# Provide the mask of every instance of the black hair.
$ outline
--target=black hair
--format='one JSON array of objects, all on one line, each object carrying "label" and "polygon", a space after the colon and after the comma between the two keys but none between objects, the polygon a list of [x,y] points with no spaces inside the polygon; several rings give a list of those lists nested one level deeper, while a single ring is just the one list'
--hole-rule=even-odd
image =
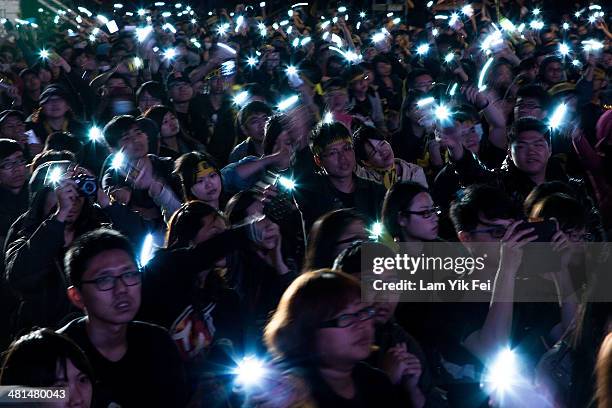
[{"label": "black hair", "polygon": [[34,173],[35,170],[42,165],[48,162],[59,161],[67,161],[75,162],[76,158],[75,154],[71,151],[45,150],[35,156],[32,160],[30,167],[31,172]]},{"label": "black hair", "polygon": [[305,257],[304,270],[310,270],[331,267],[336,256],[335,250],[338,239],[343,233],[348,225],[356,221],[362,221],[365,226],[366,221],[365,217],[356,210],[344,208],[328,212],[316,220],[312,225],[308,239],[307,250]]},{"label": "black hair", "polygon": [[202,218],[212,214],[225,219],[221,212],[209,205],[201,201],[194,200],[185,203],[173,214],[168,224],[168,230],[166,236],[166,248],[184,248],[191,245],[191,241],[195,238],[202,226]]},{"label": "black hair", "polygon": [[209,168],[211,166],[221,179],[221,174],[214,158],[205,152],[201,152],[193,151],[182,155],[175,161],[175,165],[173,175],[178,178],[181,189],[183,201],[187,202],[188,201],[197,199],[193,194],[191,190],[193,186],[197,182],[198,163],[205,162]]},{"label": "black hair", "polygon": [[378,131],[375,127],[365,125],[358,128],[356,132],[353,135],[354,147],[355,153],[357,160],[363,163],[367,162],[368,158],[365,147],[372,140],[385,140],[384,135]]},{"label": "black hair", "polygon": [[363,246],[365,243],[370,247],[369,250],[374,251],[378,257],[379,256],[393,257],[396,255],[394,251],[386,245],[375,241],[354,241],[351,245],[342,251],[335,259],[333,265],[333,269],[342,271],[351,275],[360,275],[363,270],[362,262]]},{"label": "black hair", "polygon": [[137,259],[136,254],[131,243],[125,236],[114,230],[105,228],[100,228],[84,234],[77,238],[70,246],[64,258],[64,268],[71,285],[80,288],[83,275],[87,269],[91,260],[97,255],[103,252],[116,249],[125,251],[137,265]]},{"label": "black hair", "polygon": [[5,353],[0,374],[0,385],[18,385],[32,387],[52,387],[57,381],[58,367],[63,376],[67,377],[67,362],[69,361],[93,383],[94,377],[92,368],[85,354],[73,340],[48,328],[35,330],[13,341]]},{"label": "black hair", "polygon": [[544,74],[546,70],[547,66],[553,63],[558,63],[562,65],[563,65],[563,60],[559,57],[555,55],[548,55],[540,63],[538,75],[540,79],[544,79]]},{"label": "black hair", "polygon": [[541,86],[537,85],[525,85],[527,86],[520,87],[517,92],[517,100],[520,98],[532,98],[537,100],[540,105],[542,110],[548,110],[552,101],[551,97]]},{"label": "black hair", "polygon": [[457,232],[463,231],[468,232],[476,229],[482,215],[488,219],[516,219],[521,218],[521,213],[520,209],[510,197],[503,191],[493,186],[484,184],[476,184],[468,187],[461,192],[461,197],[452,203],[450,209],[450,217]]},{"label": "black hair", "polygon": [[387,192],[383,203],[382,214],[382,222],[386,231],[394,238],[401,238],[401,229],[399,225],[398,218],[399,213],[410,207],[414,198],[420,193],[429,193],[429,190],[420,184],[412,181],[403,181],[394,184]]},{"label": "black hair", "polygon": [[586,228],[588,224],[586,211],[578,200],[564,193],[554,193],[535,203],[529,216],[535,218],[549,219],[554,218],[558,221],[560,229],[564,230],[571,229],[579,229]]},{"label": "black hair", "polygon": [[325,149],[329,145],[341,139],[352,139],[349,130],[341,122],[333,122],[331,123],[321,123],[314,128],[311,138],[310,145],[313,155],[320,155]]},{"label": "black hair", "polygon": [[49,150],[62,151],[70,151],[76,155],[80,152],[83,146],[81,142],[69,132],[55,132],[50,134],[47,138],[45,142],[44,150],[49,151]]},{"label": "black hair", "polygon": [[146,92],[153,97],[158,99],[163,102],[165,100],[165,96],[164,89],[161,83],[154,81],[149,81],[142,84],[138,89],[136,93],[136,99],[138,103],[142,95]]},{"label": "black hair", "polygon": [[12,139],[2,138],[0,140],[0,160],[1,160],[17,152],[23,152],[21,145],[16,141]]},{"label": "black hair", "polygon": [[238,114],[237,118],[239,126],[244,126],[251,115],[262,113],[269,117],[272,115],[272,111],[270,107],[266,103],[259,101],[252,101],[243,107]]},{"label": "black hair", "polygon": [[129,132],[132,127],[137,124],[136,117],[129,115],[123,115],[119,116],[116,116],[107,123],[103,130],[103,134],[105,139],[107,143],[110,147],[115,148],[118,146],[119,140],[123,137],[124,133]]},{"label": "black hair", "polygon": [[263,143],[263,150],[264,154],[268,155],[272,153],[275,144],[278,138],[283,131],[287,130],[287,123],[288,119],[286,115],[282,114],[275,114],[274,116],[270,117],[266,123],[265,128]]},{"label": "black hair", "polygon": [[409,90],[413,88],[415,83],[416,79],[417,78],[424,75],[428,75],[433,78],[434,76],[428,70],[420,68],[418,68],[413,70],[407,75],[406,80],[406,85]]},{"label": "black hair", "polygon": [[249,206],[258,200],[257,194],[251,190],[247,190],[236,194],[230,199],[226,205],[224,212],[229,221],[232,225],[236,224],[244,220],[247,216],[247,210]]},{"label": "black hair", "polygon": [[523,204],[524,213],[528,215],[532,212],[534,205],[550,195],[557,193],[562,193],[577,199],[578,197],[574,189],[568,184],[562,181],[557,180],[553,181],[545,182],[533,188],[533,189],[526,198]]},{"label": "black hair", "polygon": [[526,118],[521,118],[514,122],[513,126],[509,134],[508,138],[510,143],[517,141],[520,134],[529,131],[534,131],[542,134],[545,139],[550,146],[551,142],[551,131],[549,127],[543,122],[535,118],[531,117],[524,117]]}]

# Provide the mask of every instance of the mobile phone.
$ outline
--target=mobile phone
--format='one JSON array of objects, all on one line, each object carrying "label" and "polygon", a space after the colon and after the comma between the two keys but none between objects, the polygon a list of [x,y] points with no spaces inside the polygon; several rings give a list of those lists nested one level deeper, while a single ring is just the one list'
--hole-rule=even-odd
[{"label": "mobile phone", "polygon": [[515,229],[515,231],[521,231],[532,228],[535,230],[531,233],[537,236],[536,242],[551,242],[553,237],[557,231],[557,223],[553,220],[545,220],[541,221],[529,222],[524,222],[518,225]]}]

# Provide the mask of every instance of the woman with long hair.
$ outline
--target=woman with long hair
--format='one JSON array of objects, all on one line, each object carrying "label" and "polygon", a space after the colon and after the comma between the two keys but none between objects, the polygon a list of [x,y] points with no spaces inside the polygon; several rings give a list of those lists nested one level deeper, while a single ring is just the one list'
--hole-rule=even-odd
[{"label": "woman with long hair", "polygon": [[182,155],[176,160],[173,174],[178,180],[183,202],[194,200],[199,200],[204,202],[216,209],[220,209],[220,204],[223,192],[223,187],[221,174],[212,157],[205,153],[193,151]]},{"label": "woman with long hair", "polygon": [[154,121],[158,126],[160,133],[160,156],[170,157],[175,159],[181,155],[194,150],[201,151],[205,151],[204,146],[197,141],[186,134],[180,126],[180,123],[174,111],[167,107],[159,105],[148,109],[143,116]]}]

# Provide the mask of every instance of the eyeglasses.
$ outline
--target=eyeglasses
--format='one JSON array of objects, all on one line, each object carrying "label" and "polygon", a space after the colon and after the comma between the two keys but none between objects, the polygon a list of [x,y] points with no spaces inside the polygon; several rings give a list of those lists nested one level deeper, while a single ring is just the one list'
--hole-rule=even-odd
[{"label": "eyeglasses", "polygon": [[519,103],[515,106],[519,109],[528,109],[532,110],[537,109],[542,109],[542,106],[540,105],[528,103]]},{"label": "eyeglasses", "polygon": [[418,211],[414,211],[404,210],[403,213],[408,214],[417,215],[427,219],[434,215],[440,216],[442,212],[440,207],[439,206],[435,206],[431,208],[426,210]]},{"label": "eyeglasses", "polygon": [[349,327],[353,325],[358,322],[365,321],[369,320],[373,318],[376,312],[373,306],[369,306],[360,310],[355,313],[344,314],[334,319],[326,321],[320,324],[318,328],[344,328]]},{"label": "eyeglasses", "polygon": [[18,167],[27,165],[27,161],[24,159],[18,159],[20,160],[10,161],[4,162],[0,164],[0,170],[6,170],[11,171]]},{"label": "eyeglasses", "polygon": [[125,286],[131,286],[140,285],[142,278],[142,273],[139,270],[126,272],[118,276],[105,276],[90,280],[85,281],[84,279],[81,283],[88,284],[94,284],[99,291],[107,291],[111,290],[115,288],[118,280],[120,279]]},{"label": "eyeglasses", "polygon": [[498,239],[503,237],[508,229],[504,226],[493,226],[488,228],[476,229],[469,232],[472,233],[487,233],[491,235],[491,237]]}]

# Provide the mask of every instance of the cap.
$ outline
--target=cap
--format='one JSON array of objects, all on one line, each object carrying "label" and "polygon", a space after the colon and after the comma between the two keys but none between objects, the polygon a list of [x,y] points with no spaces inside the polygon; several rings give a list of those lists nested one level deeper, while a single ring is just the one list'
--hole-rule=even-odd
[{"label": "cap", "polygon": [[171,72],[166,81],[166,88],[169,89],[174,86],[178,84],[183,83],[191,85],[191,81],[187,75],[179,71],[178,71]]},{"label": "cap", "polygon": [[560,96],[569,93],[576,93],[575,88],[576,88],[575,84],[574,84],[570,82],[562,82],[555,85],[548,90],[548,93],[552,96]]},{"label": "cap", "polygon": [[0,125],[2,125],[5,120],[11,117],[18,117],[21,121],[25,121],[26,118],[23,112],[16,110],[5,110],[1,112],[0,113]]},{"label": "cap", "polygon": [[325,94],[336,91],[342,90],[346,90],[347,86],[345,81],[338,77],[334,77],[324,82],[322,85],[323,90]]},{"label": "cap", "polygon": [[39,103],[41,105],[45,103],[52,97],[60,97],[69,103],[69,95],[67,91],[61,86],[56,84],[53,84],[46,87],[40,96]]}]

